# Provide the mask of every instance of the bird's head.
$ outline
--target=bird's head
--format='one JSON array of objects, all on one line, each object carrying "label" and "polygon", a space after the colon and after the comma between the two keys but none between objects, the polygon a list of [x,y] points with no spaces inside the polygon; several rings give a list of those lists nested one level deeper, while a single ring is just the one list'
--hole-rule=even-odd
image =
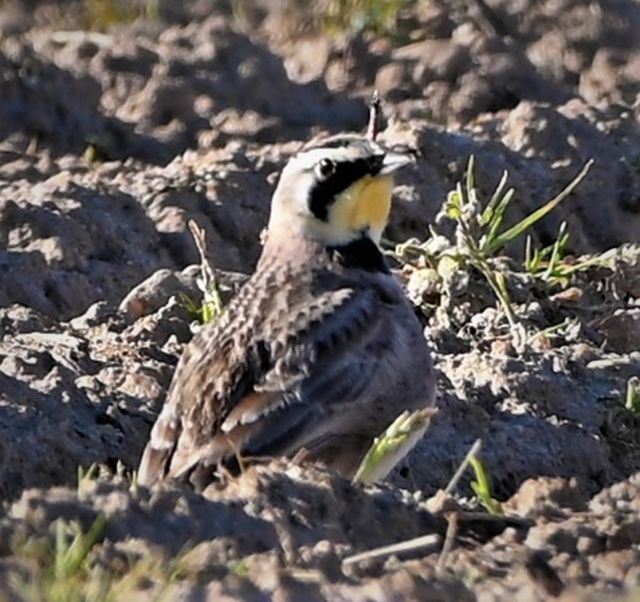
[{"label": "bird's head", "polygon": [[360,238],[368,237],[377,244],[387,223],[390,210],[393,185],[393,173],[414,161],[411,155],[390,151],[368,138],[354,135],[343,135],[325,139],[315,144],[306,146],[289,160],[282,173],[272,201],[269,231],[281,234],[296,235],[332,246],[346,245]]}]

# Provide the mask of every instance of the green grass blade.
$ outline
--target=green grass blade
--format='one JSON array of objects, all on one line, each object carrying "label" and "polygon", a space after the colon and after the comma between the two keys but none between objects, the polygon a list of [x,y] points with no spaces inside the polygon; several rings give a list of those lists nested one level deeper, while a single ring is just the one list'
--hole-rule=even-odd
[{"label": "green grass blade", "polygon": [[543,279],[549,279],[553,273],[555,273],[558,264],[561,263],[563,255],[563,242],[567,242],[566,234],[567,222],[563,221],[560,226],[559,230],[558,237],[553,245],[550,259],[546,270],[543,275]]},{"label": "green grass blade", "polygon": [[493,246],[498,230],[502,223],[505,212],[515,193],[515,188],[510,188],[499,201],[489,223],[489,231],[483,244],[482,250],[484,251],[486,255],[491,255],[498,247]]},{"label": "green grass blade", "polygon": [[474,483],[474,490],[476,490],[483,496],[490,495],[491,493],[489,479],[484,466],[477,456],[470,457],[470,463],[474,471],[476,479]]},{"label": "green grass blade", "polygon": [[501,198],[508,179],[508,172],[505,170],[492,196],[481,215],[481,222],[483,226],[491,223],[495,210]]},{"label": "green grass blade", "polygon": [[465,187],[468,195],[471,196],[472,192],[475,188],[475,159],[474,155],[470,155],[469,158],[466,171],[466,183]]},{"label": "green grass blade", "polygon": [[559,193],[544,205],[531,213],[511,228],[494,237],[490,235],[487,240],[486,253],[491,254],[522,234],[547,215],[565,199],[580,184],[587,174],[594,162],[591,158],[583,167],[576,177]]},{"label": "green grass blade", "polygon": [[524,269],[528,272],[532,272],[534,266],[533,264],[535,256],[532,251],[532,240],[530,235],[527,235],[525,242],[525,248]]},{"label": "green grass blade", "polygon": [[65,525],[64,521],[61,519],[57,519],[55,526],[55,542],[54,546],[55,551],[54,562],[54,573],[56,577],[61,578],[65,576],[64,569],[65,571],[65,559],[67,555],[68,549],[66,540]]},{"label": "green grass blade", "polygon": [[353,478],[353,482],[371,483],[385,478],[394,467],[413,447],[423,435],[434,413],[434,409],[425,409],[412,412],[406,411],[399,415],[396,419],[384,432],[380,437],[376,438],[360,464]]},{"label": "green grass blade", "polygon": [[482,504],[489,513],[493,515],[502,515],[502,509],[500,503],[492,497],[491,486],[488,474],[481,460],[476,456],[470,457],[470,463],[476,477],[476,481],[471,482],[471,487],[474,492]]},{"label": "green grass blade", "polygon": [[82,568],[83,563],[86,561],[88,555],[93,548],[102,538],[107,525],[107,518],[100,513],[87,532],[78,534],[64,556],[63,563],[65,576],[73,575]]}]

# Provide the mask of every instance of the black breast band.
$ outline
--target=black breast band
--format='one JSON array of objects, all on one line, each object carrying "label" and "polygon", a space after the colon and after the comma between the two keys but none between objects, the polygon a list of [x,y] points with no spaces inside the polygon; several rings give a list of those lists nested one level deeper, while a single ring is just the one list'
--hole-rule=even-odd
[{"label": "black breast band", "polygon": [[348,268],[357,268],[372,272],[376,272],[391,273],[389,268],[382,253],[378,247],[370,238],[364,236],[345,245],[329,247],[329,252],[333,260],[337,261],[341,265]]}]

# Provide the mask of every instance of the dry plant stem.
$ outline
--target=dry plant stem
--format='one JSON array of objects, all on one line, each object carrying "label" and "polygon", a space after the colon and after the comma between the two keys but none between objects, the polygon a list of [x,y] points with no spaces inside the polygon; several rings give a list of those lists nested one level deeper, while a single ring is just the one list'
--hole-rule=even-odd
[{"label": "dry plant stem", "polygon": [[189,220],[188,225],[200,256],[201,264],[202,290],[204,297],[204,302],[203,309],[207,303],[214,305],[214,317],[220,314],[222,310],[222,300],[219,293],[218,283],[215,271],[206,250],[206,236],[204,230],[193,220]]},{"label": "dry plant stem", "polygon": [[443,546],[436,567],[436,571],[438,575],[441,575],[446,567],[447,558],[453,546],[458,530],[458,521],[459,515],[457,512],[453,512],[448,518],[448,525]]},{"label": "dry plant stem", "polygon": [[430,534],[390,545],[377,548],[358,554],[347,557],[341,562],[345,566],[365,560],[389,556],[394,554],[422,549],[439,545],[442,538],[439,534]]},{"label": "dry plant stem", "polygon": [[[347,557],[342,562],[343,566],[375,558],[379,558],[405,552],[413,551],[438,545],[443,538],[438,534],[430,534],[393,544],[373,549]],[[438,563],[438,568],[443,563],[442,569],[456,537],[459,522],[470,521],[502,522],[506,520],[524,526],[530,526],[530,521],[517,517],[494,516],[489,514],[478,512],[455,512],[450,516],[443,546]]]},{"label": "dry plant stem", "polygon": [[374,89],[369,105],[369,119],[366,136],[371,140],[375,141],[379,132],[381,107],[381,99],[378,91]]},{"label": "dry plant stem", "polygon": [[608,357],[602,359],[594,360],[588,363],[586,367],[589,369],[604,369],[618,366],[635,364],[636,360],[629,357]]},{"label": "dry plant stem", "polygon": [[193,220],[189,220],[188,225],[191,232],[201,260],[202,272],[205,278],[207,286],[211,285],[215,287],[217,285],[215,273],[209,260],[206,250],[206,236],[204,230]]},{"label": "dry plant stem", "polygon": [[444,491],[444,493],[449,495],[453,492],[462,476],[469,465],[471,458],[479,453],[482,445],[482,439],[477,439],[471,447],[447,486]]}]

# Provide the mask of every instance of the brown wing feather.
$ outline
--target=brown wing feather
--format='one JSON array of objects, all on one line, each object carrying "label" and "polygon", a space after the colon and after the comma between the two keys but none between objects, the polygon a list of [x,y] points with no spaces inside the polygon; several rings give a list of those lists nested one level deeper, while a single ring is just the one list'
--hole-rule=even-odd
[{"label": "brown wing feather", "polygon": [[[252,436],[267,437],[286,436],[287,429],[295,429],[306,416],[312,403],[323,402],[322,390],[342,396],[364,385],[368,376],[366,369],[349,382],[342,378],[339,390],[314,374],[318,359],[317,348],[323,348],[322,367],[330,376],[343,377],[354,360],[359,370],[363,361],[350,347],[359,347],[380,324],[374,317],[380,307],[380,299],[372,289],[337,288],[335,280],[331,290],[311,291],[317,285],[306,265],[299,263],[305,271],[301,273],[264,270],[258,272],[239,294],[217,324],[203,329],[186,348],[180,361],[165,405],[153,430],[139,469],[139,483],[148,485],[165,478],[180,478],[198,465],[209,467],[240,450]],[[307,383],[308,397],[300,399],[301,383]],[[346,359],[339,349],[347,349],[350,354]]]},{"label": "brown wing feather", "polygon": [[260,392],[254,391],[240,400],[228,414],[221,426],[221,430],[225,433],[231,433],[238,425],[244,425],[253,423],[261,417],[278,408],[282,398],[279,393],[269,392]]},{"label": "brown wing feather", "polygon": [[167,474],[170,462],[177,443],[180,431],[180,426],[173,408],[166,405],[152,429],[150,439],[143,453],[137,476],[137,482],[142,485],[149,486],[161,479]]}]

